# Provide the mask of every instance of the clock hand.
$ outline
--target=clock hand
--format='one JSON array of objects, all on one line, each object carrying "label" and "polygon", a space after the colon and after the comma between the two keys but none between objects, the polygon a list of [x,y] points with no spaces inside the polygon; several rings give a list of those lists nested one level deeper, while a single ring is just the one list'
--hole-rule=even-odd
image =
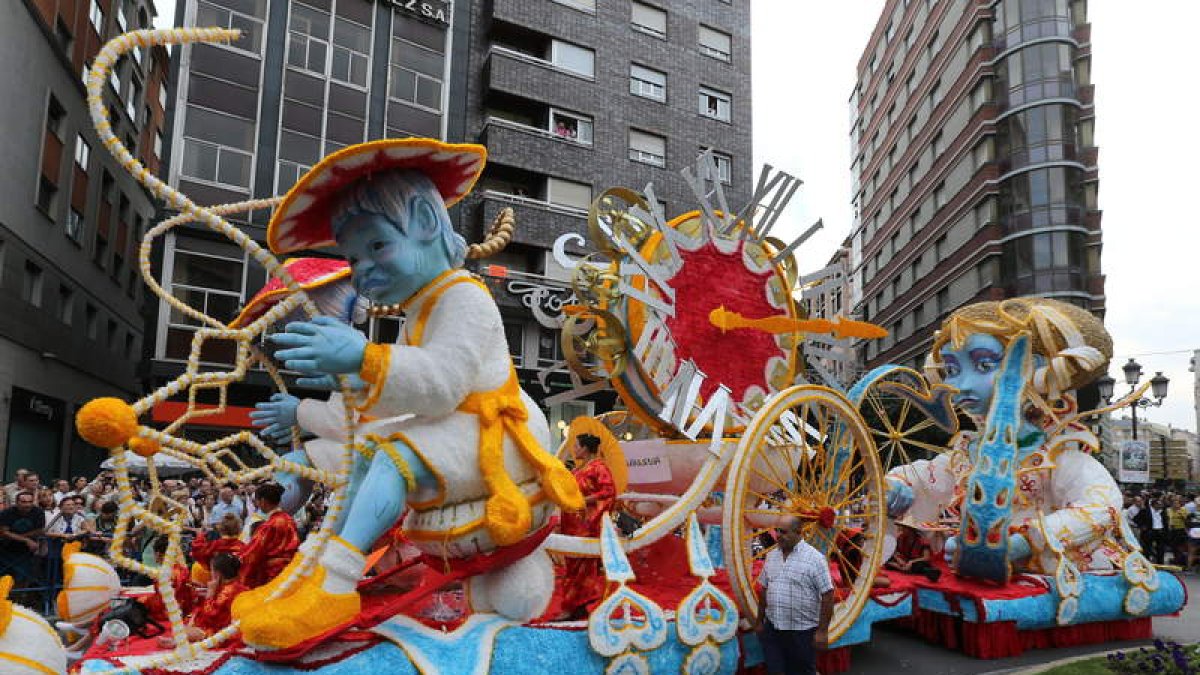
[{"label": "clock hand", "polygon": [[728,310],[721,306],[709,312],[709,322],[724,332],[740,328],[751,329],[776,334],[805,332],[814,333],[833,333],[837,338],[854,337],[869,339],[882,338],[889,334],[887,330],[874,324],[838,317],[836,321],[821,319],[794,319],[785,315],[777,315],[754,319],[747,318],[737,312]]}]

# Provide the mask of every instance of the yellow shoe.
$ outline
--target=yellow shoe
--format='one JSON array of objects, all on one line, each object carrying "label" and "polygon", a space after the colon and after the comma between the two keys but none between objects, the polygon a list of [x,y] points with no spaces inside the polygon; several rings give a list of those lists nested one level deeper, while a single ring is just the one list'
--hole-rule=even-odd
[{"label": "yellow shoe", "polygon": [[[257,608],[263,605],[267,599],[293,572],[300,564],[301,557],[298,552],[283,570],[266,584],[244,592],[236,596],[231,606],[231,617],[235,620],[240,620]],[[298,583],[293,585],[292,589],[288,594],[276,599],[285,597],[299,587]]]},{"label": "yellow shoe", "polygon": [[335,536],[330,541],[312,574],[299,583],[289,595],[252,608],[243,618],[241,624],[242,639],[247,645],[260,650],[274,650],[287,649],[318,636],[354,619],[361,612],[361,600],[356,588],[365,566],[365,557],[355,547]]}]

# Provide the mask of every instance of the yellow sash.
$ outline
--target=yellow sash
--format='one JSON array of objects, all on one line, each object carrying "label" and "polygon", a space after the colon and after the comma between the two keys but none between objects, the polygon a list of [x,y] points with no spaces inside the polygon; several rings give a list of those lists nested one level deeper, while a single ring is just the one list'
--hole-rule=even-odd
[{"label": "yellow sash", "polygon": [[[510,374],[504,385],[493,391],[470,393],[458,407],[458,411],[477,415],[480,423],[479,468],[490,496],[486,502],[484,520],[493,541],[500,546],[515,544],[525,537],[532,526],[532,510],[528,501],[508,473],[504,464],[503,445],[505,434],[512,438],[523,458],[534,468],[544,492],[555,503],[563,509],[577,511],[584,507],[583,497],[573,476],[558,459],[543,449],[527,427],[528,413],[523,402],[516,374],[510,363]],[[472,283],[489,292],[484,284],[472,277],[457,277],[434,291],[421,309],[407,334],[409,346],[419,346],[433,308],[448,288],[461,283]]]}]

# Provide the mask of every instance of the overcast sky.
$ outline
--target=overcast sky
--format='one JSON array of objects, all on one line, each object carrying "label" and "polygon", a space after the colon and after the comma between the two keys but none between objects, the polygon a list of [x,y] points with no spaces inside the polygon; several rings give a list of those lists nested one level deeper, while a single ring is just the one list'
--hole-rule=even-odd
[{"label": "overcast sky", "polygon": [[[1119,0],[1091,0],[1090,6],[1100,177],[1099,203],[1103,211],[1104,245],[1102,268],[1106,275],[1107,325],[1114,338],[1116,354],[1109,372],[1122,381],[1120,366],[1132,355],[1143,365],[1147,378],[1160,369],[1172,380],[1165,405],[1145,413],[1150,420],[1195,430],[1193,375],[1188,370],[1190,350],[1200,348],[1200,270],[1197,203],[1200,189],[1195,162],[1200,156],[1200,141],[1189,119],[1200,101],[1194,82],[1192,43],[1195,27],[1200,24],[1200,1],[1170,0],[1148,3]],[[806,181],[778,226],[780,237],[795,236],[821,217],[826,226],[798,252],[802,270],[821,268],[851,227],[848,98],[854,82],[857,61],[882,9],[883,1],[753,0],[753,96],[755,161],[787,170]],[[172,25],[175,2],[158,0],[159,26]]]}]

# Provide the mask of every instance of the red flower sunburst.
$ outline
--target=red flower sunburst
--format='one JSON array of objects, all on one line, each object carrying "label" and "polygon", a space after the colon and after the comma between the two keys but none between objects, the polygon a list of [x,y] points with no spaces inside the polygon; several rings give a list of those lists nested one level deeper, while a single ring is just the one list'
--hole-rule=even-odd
[{"label": "red flower sunburst", "polygon": [[734,400],[743,401],[749,388],[756,386],[769,392],[765,366],[772,356],[789,357],[771,334],[755,330],[739,329],[723,332],[709,322],[710,312],[720,306],[755,319],[779,314],[781,310],[770,303],[768,296],[771,271],[756,272],[748,268],[743,260],[742,243],[732,253],[723,253],[711,241],[694,251],[680,250],[683,266],[669,282],[676,292],[675,316],[666,322],[678,348],[677,358],[693,360],[706,377],[700,394],[707,399],[720,383],[728,387]]}]

